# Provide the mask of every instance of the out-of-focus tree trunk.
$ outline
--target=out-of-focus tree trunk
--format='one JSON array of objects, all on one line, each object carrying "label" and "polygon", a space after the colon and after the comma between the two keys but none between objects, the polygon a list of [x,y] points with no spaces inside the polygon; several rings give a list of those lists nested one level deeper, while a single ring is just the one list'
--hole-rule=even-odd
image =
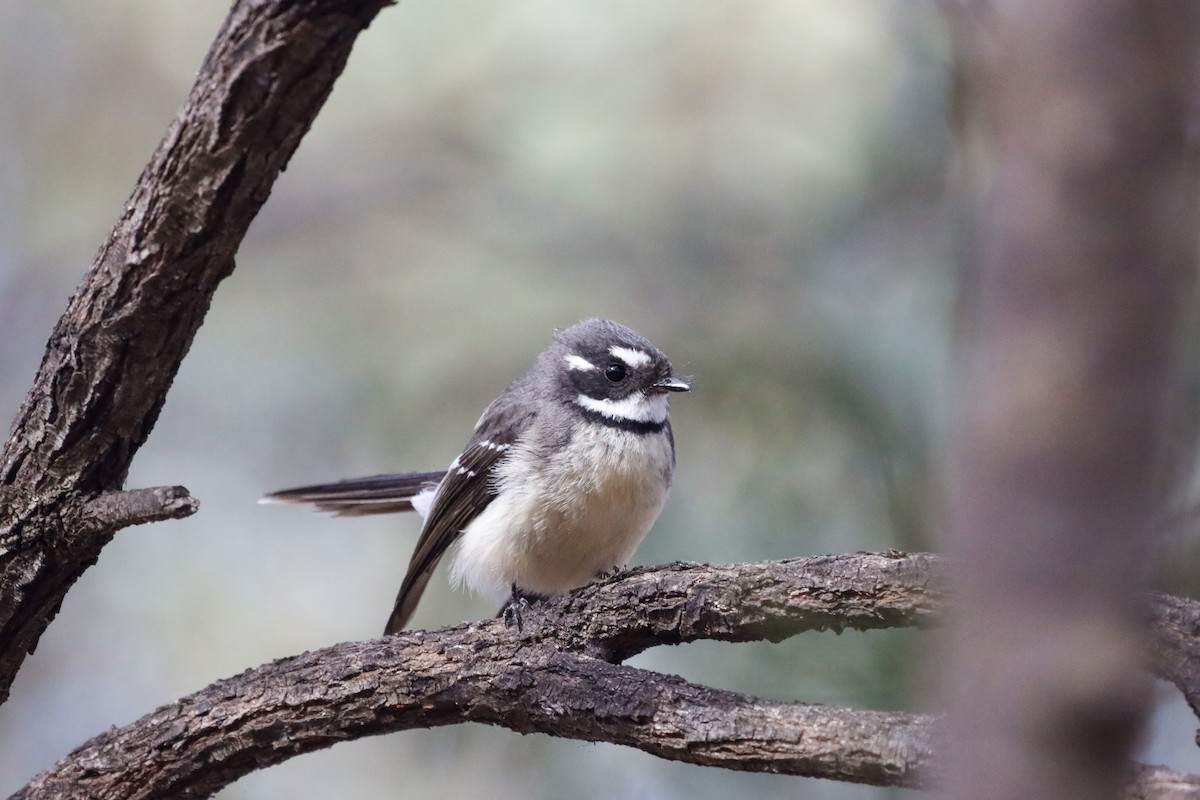
[{"label": "out-of-focus tree trunk", "polygon": [[960,65],[964,157],[974,217],[964,315],[961,388],[947,483],[946,519],[950,550],[956,558],[955,609],[947,683],[952,712],[947,792],[962,798],[1101,798],[1118,796],[1120,773],[1147,709],[1143,611],[1136,598],[1152,559],[1150,517],[1163,487],[1164,406],[1171,384],[1172,345],[1182,302],[1191,290],[1196,225],[1193,178],[1186,156],[1195,44],[1193,4],[1171,2],[966,0],[950,5]]}]

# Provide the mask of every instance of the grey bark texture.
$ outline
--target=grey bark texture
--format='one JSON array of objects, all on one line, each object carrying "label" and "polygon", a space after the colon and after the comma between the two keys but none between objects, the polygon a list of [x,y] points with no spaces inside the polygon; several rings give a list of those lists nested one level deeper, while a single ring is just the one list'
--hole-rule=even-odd
[{"label": "grey bark texture", "polygon": [[139,180],[123,212],[52,334],[33,386],[18,413],[0,458],[0,702],[6,699],[15,674],[59,608],[67,591],[120,527],[193,513],[197,503],[180,487],[121,493],[131,460],[153,427],[172,381],[219,284],[234,268],[234,255],[248,227],[342,71],[355,39],[388,0],[240,2],[233,6],[201,68],[191,92]]},{"label": "grey bark texture", "polygon": [[722,566],[683,564],[625,573],[552,602],[536,603],[524,612],[523,633],[494,620],[341,645],[268,664],[216,684],[125,727],[100,735],[31,783],[17,798],[101,797],[105,798],[202,797],[254,769],[359,736],[473,721],[570,738],[627,744],[665,758],[734,769],[808,775],[882,785],[921,785],[928,758],[931,720],[919,715],[772,702],[614,663],[654,645],[709,639],[748,641],[837,626],[871,628],[926,624],[939,600],[930,556],[861,555]]},{"label": "grey bark texture", "polygon": [[[930,787],[944,768],[935,751],[935,718],[913,713],[868,711],[765,700],[619,664],[624,659],[651,646],[714,639],[732,642],[783,638],[809,631],[933,625],[946,606],[944,567],[937,557],[921,554],[859,554],[733,565],[678,564],[631,571],[527,609],[523,633],[494,620],[339,645],[266,664],[210,686],[129,725],[102,733],[30,783],[16,799],[204,797],[246,773],[288,758],[362,736],[473,721],[502,726],[515,731],[629,745],[667,759],[740,770],[772,772],[888,786]],[[1195,651],[1200,603],[1152,595],[1159,658],[1154,671],[1169,680],[1195,680],[1195,675],[1179,667],[1179,655]],[[1121,779],[1130,798],[1200,798],[1200,777],[1125,763]]]}]

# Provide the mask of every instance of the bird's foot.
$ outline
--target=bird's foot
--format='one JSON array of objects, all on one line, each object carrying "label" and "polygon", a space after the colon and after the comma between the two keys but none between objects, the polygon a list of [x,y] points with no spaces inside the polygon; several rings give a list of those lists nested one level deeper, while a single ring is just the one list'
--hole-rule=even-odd
[{"label": "bird's foot", "polygon": [[509,599],[503,606],[500,611],[499,616],[503,619],[505,626],[511,628],[515,625],[519,632],[523,632],[523,626],[522,611],[529,606],[528,600],[523,597]]},{"label": "bird's foot", "polygon": [[523,632],[523,623],[522,612],[530,606],[532,601],[542,599],[540,595],[523,592],[513,583],[511,589],[511,596],[501,608],[497,616],[503,619],[505,626],[510,628],[515,625],[519,632]]},{"label": "bird's foot", "polygon": [[597,572],[595,576],[597,580],[605,579],[617,576],[629,570],[628,566],[619,564],[611,567],[611,568]]}]

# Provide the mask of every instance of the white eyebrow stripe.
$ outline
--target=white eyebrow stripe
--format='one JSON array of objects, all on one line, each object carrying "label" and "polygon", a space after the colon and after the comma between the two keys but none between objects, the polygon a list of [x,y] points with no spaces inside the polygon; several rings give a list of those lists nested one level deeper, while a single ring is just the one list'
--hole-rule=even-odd
[{"label": "white eyebrow stripe", "polygon": [[628,365],[634,367],[639,367],[648,366],[652,361],[651,356],[647,353],[641,350],[619,346],[612,346],[609,351],[613,356],[623,361]]},{"label": "white eyebrow stripe", "polygon": [[645,395],[636,393],[620,400],[604,398],[599,399],[583,394],[578,395],[576,403],[582,407],[599,413],[612,419],[640,422],[663,423],[668,417],[668,400],[666,394],[657,394]]},{"label": "white eyebrow stripe", "polygon": [[595,365],[583,358],[575,354],[569,354],[564,356],[564,360],[570,369],[576,370],[587,371],[596,369]]}]

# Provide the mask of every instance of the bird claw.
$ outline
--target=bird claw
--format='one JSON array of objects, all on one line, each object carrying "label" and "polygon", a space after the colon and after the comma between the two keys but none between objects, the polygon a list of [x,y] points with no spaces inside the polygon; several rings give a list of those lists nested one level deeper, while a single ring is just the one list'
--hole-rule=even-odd
[{"label": "bird claw", "polygon": [[523,623],[522,612],[531,606],[531,600],[541,599],[539,595],[529,594],[520,591],[514,583],[511,588],[511,596],[502,607],[497,615],[504,621],[505,626],[511,628],[515,625],[519,632],[523,633]]},{"label": "bird claw", "polygon": [[519,632],[523,632],[523,626],[522,611],[530,606],[528,599],[522,596],[515,596],[505,603],[500,612],[500,615],[506,627],[511,628],[515,625]]}]

